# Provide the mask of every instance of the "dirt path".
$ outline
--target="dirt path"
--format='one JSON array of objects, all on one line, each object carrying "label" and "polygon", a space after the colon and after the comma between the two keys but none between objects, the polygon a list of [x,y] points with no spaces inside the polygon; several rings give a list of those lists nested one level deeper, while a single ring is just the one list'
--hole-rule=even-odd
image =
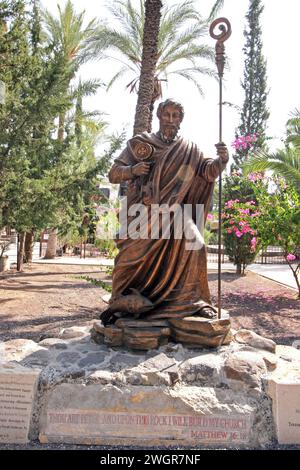
[{"label": "dirt path", "polygon": [[[37,341],[47,336],[56,336],[61,328],[74,325],[82,325],[97,317],[105,306],[101,298],[104,290],[80,279],[80,276],[87,276],[99,279],[110,279],[105,272],[100,272],[100,267],[57,265],[41,265],[33,264],[22,273],[10,273],[0,275],[0,340],[8,340],[14,338],[27,338]],[[271,338],[282,344],[292,344],[293,340],[300,339],[300,301],[295,299],[295,291],[250,272],[244,277],[240,278],[231,273],[224,273],[222,286],[223,296],[223,307],[229,310],[231,315],[233,328],[249,328],[264,336]],[[216,299],[217,287],[217,273],[210,273],[209,278],[212,295]]]}]

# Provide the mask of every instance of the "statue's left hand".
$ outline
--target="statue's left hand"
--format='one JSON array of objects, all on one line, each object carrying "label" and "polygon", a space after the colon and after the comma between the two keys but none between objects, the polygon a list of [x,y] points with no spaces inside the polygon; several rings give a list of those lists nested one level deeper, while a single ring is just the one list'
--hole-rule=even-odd
[{"label": "statue's left hand", "polygon": [[217,149],[217,154],[220,158],[223,163],[227,163],[229,159],[229,155],[227,147],[225,143],[224,142],[220,142],[215,145]]}]

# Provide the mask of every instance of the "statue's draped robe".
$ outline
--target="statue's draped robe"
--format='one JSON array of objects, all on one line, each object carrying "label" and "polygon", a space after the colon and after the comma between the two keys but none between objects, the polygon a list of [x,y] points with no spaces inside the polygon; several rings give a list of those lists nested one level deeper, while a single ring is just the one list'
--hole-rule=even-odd
[{"label": "statue's draped robe", "polygon": [[[191,250],[185,249],[190,242],[183,233],[182,239],[174,239],[174,218],[171,213],[170,238],[144,239],[119,238],[116,240],[119,252],[115,260],[115,266],[113,274],[113,288],[110,306],[121,295],[131,294],[130,288],[134,288],[153,302],[155,308],[145,313],[141,313],[139,317],[148,319],[187,316],[200,312],[202,307],[212,304],[208,286],[206,248]],[[195,204],[203,204],[205,219],[208,212],[213,189],[213,184],[219,173],[219,159],[204,158],[196,145],[179,138],[170,144],[164,143],[155,134],[143,133],[128,141],[127,147],[115,161],[109,175],[110,181],[114,183],[129,181],[127,196],[128,209],[134,204],[142,203],[147,205],[148,227],[148,234],[151,234],[151,224],[157,223],[150,215],[150,204],[166,204],[193,205],[193,216],[190,223],[196,234],[196,238],[202,238],[195,224]],[[154,151],[151,157],[152,164],[150,174],[132,179],[131,167],[137,163],[133,150],[136,140],[153,145]],[[150,183],[152,187],[150,195],[143,196],[140,184]],[[135,217],[127,217],[129,222]],[[222,169],[226,166],[222,162]]]}]

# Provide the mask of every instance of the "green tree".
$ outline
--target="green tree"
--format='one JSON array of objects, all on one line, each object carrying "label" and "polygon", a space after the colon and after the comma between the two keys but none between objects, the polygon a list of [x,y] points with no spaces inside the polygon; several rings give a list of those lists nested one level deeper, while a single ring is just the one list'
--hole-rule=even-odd
[{"label": "green tree", "polygon": [[[46,160],[50,164],[49,159],[44,159],[45,149],[49,147],[54,119],[59,110],[64,110],[67,105],[64,99],[63,91],[66,79],[66,71],[60,56],[40,45],[39,40],[39,19],[37,9],[37,2],[33,2],[33,8],[29,8],[25,1],[21,0],[15,1],[8,0],[0,3],[0,24],[9,26],[3,28],[3,32],[0,43],[1,66],[0,77],[6,84],[6,102],[0,109],[0,168],[1,178],[0,203],[1,225],[10,225],[19,232],[20,248],[18,269],[21,263],[26,231],[31,231],[33,225],[33,219],[38,216],[32,211],[31,198],[39,173],[47,166]],[[47,153],[53,156],[50,149]]]},{"label": "green tree", "polygon": [[[91,118],[91,113],[85,113],[83,108],[75,120],[76,112],[72,114],[73,102],[87,90],[93,91],[94,83],[85,83],[73,90],[66,91],[69,83],[70,71],[63,54],[55,46],[43,43],[38,35],[39,27],[36,1],[33,9],[27,9],[25,1],[7,1],[0,3],[1,22],[10,24],[0,43],[0,52],[2,59],[1,78],[6,84],[7,91],[6,104],[0,108],[0,170],[1,174],[0,203],[1,226],[8,225],[19,232],[19,246],[18,269],[21,269],[26,233],[30,234],[44,230],[48,227],[59,227],[68,220],[82,217],[90,196],[97,192],[97,184],[99,177],[107,171],[111,154],[107,153],[96,159],[95,149],[99,136],[103,131],[103,121]],[[70,113],[67,124],[68,130],[63,141],[55,138],[55,118],[61,113]],[[83,128],[80,145],[76,141],[76,133],[74,121]]]},{"label": "green tree", "polygon": [[[246,39],[245,45],[243,49],[245,58],[244,73],[244,77],[242,85],[245,95],[244,103],[242,108],[239,126],[236,132],[237,136],[242,136],[257,135],[257,140],[253,144],[252,148],[256,149],[265,147],[266,141],[266,124],[269,116],[269,112],[267,108],[267,97],[268,93],[267,88],[266,63],[262,51],[262,32],[260,22],[261,15],[264,9],[261,0],[250,0],[248,12],[246,16],[247,26],[244,31],[244,35]],[[249,152],[249,147],[244,148],[242,145],[236,152],[233,157],[234,161],[233,169],[239,169],[244,161],[248,158]]]},{"label": "green tree", "polygon": [[272,178],[271,181],[273,189],[271,193],[269,190],[270,184],[268,184],[268,180],[257,185],[255,187],[259,204],[259,225],[260,241],[262,248],[272,245],[280,246],[283,250],[284,257],[293,274],[298,290],[298,297],[300,300],[300,232],[299,228],[300,220],[300,195],[292,186],[288,186],[284,180],[280,178]]},{"label": "green tree", "polygon": [[[63,10],[58,4],[58,18],[45,9],[43,14],[44,20],[44,27],[48,43],[57,49],[64,58],[69,70],[69,80],[66,86],[65,93],[67,94],[71,82],[79,68],[84,62],[88,60],[88,51],[89,47],[87,41],[93,37],[99,25],[96,19],[93,19],[84,27],[84,11],[80,13],[76,13],[72,2],[68,0]],[[57,229],[53,228],[50,234],[49,241],[45,257],[48,258],[54,258],[56,253],[56,243]],[[58,132],[57,136],[60,141],[64,140],[66,113],[62,111],[59,115]]]}]

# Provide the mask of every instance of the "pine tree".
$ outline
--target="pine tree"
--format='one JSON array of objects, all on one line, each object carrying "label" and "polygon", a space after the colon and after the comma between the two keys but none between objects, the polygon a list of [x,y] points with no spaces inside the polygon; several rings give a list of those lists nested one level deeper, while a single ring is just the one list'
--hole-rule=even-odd
[{"label": "pine tree", "polygon": [[[259,148],[264,148],[266,144],[266,124],[269,116],[269,112],[267,108],[267,97],[268,93],[267,88],[266,62],[262,52],[262,32],[260,22],[261,15],[264,9],[261,0],[250,0],[249,10],[246,16],[247,26],[244,31],[244,35],[246,40],[243,50],[245,56],[244,77],[242,84],[243,89],[245,93],[245,98],[240,118],[240,124],[236,132],[237,136],[257,135],[257,140],[251,146],[251,150]],[[237,149],[233,157],[235,163],[232,169],[239,169],[241,165],[247,158],[249,151],[249,147]]]}]

